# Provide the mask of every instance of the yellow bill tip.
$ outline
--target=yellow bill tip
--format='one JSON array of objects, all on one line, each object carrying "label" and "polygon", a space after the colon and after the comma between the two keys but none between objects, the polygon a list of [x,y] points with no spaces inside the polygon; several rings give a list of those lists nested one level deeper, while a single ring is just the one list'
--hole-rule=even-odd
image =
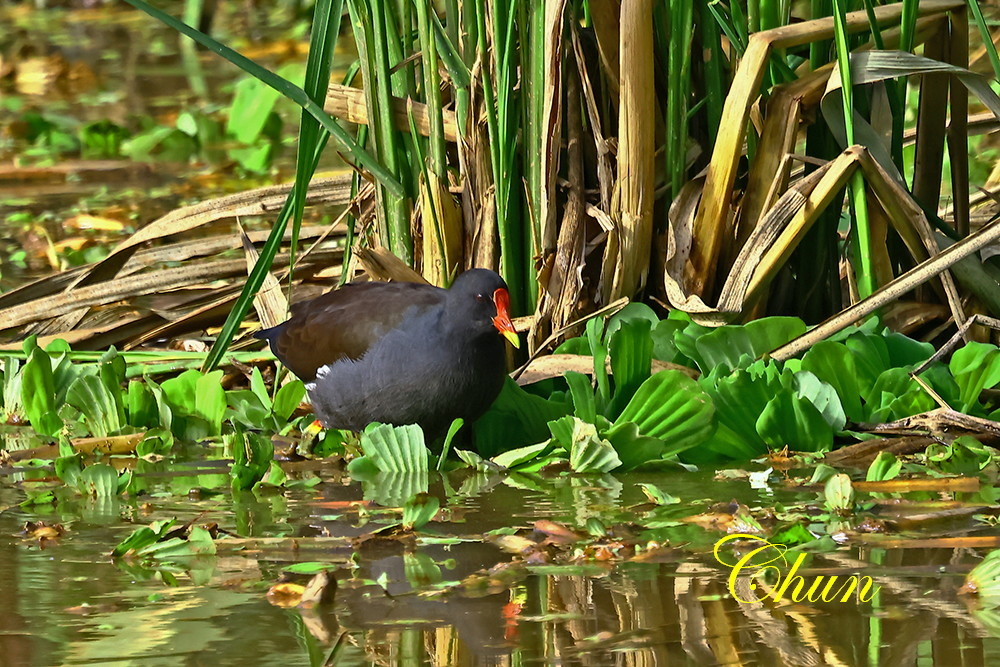
[{"label": "yellow bill tip", "polygon": [[520,340],[518,335],[516,331],[510,330],[505,330],[500,333],[516,348],[520,348]]}]

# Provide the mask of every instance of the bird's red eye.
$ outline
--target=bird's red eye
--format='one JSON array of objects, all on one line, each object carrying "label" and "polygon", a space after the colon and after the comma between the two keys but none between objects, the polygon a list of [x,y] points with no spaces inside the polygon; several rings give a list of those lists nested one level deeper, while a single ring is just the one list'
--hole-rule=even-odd
[{"label": "bird's red eye", "polygon": [[475,298],[477,302],[484,302],[488,301],[488,299],[486,295],[481,294],[477,294],[476,293]]}]

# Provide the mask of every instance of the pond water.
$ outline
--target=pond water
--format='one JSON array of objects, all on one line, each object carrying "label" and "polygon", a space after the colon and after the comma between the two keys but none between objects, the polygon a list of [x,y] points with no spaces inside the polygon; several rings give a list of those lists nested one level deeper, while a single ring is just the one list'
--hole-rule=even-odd
[{"label": "pond water", "polygon": [[[956,594],[965,572],[979,559],[972,550],[862,547],[863,536],[853,532],[847,547],[809,558],[798,572],[808,583],[821,576],[869,575],[878,590],[847,601],[752,601],[745,588],[729,588],[730,569],[714,560],[713,542],[724,537],[722,513],[712,498],[734,498],[758,516],[816,505],[820,491],[785,488],[776,472],[763,484],[686,472],[595,477],[451,474],[429,484],[443,506],[434,521],[402,539],[376,539],[373,534],[400,521],[399,510],[371,503],[394,482],[354,483],[334,464],[285,463],[292,477],[323,480],[310,488],[232,495],[225,462],[207,459],[183,465],[133,461],[142,496],[107,500],[62,495],[56,504],[23,507],[25,471],[8,466],[0,484],[0,609],[0,665],[291,665],[356,664],[408,665],[537,664],[598,665],[729,664],[840,665],[997,664],[1000,648],[990,616],[968,610]],[[219,527],[216,554],[158,561],[111,558],[110,551],[136,527],[167,518]],[[336,581],[329,602],[309,609],[273,605],[267,589],[284,580],[304,582],[312,575],[288,574],[294,563],[322,563]],[[649,504],[639,484],[650,484],[679,498],[680,503],[660,506]],[[25,523],[40,521],[66,530],[52,539],[24,533]],[[969,533],[968,526],[952,524],[927,535]],[[45,477],[45,470],[32,469],[27,477]]]}]

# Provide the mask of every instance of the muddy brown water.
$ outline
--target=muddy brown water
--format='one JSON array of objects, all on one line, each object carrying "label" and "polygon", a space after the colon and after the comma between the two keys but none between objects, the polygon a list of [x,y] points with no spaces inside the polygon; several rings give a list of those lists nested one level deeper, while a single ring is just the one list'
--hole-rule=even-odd
[{"label": "muddy brown water", "polygon": [[[848,546],[810,561],[804,576],[868,574],[879,590],[865,602],[739,601],[746,589],[729,588],[729,569],[714,561],[711,544],[725,534],[677,521],[709,509],[717,498],[735,498],[752,508],[780,508],[817,500],[817,493],[784,489],[778,484],[753,489],[746,480],[718,481],[709,473],[658,473],[584,478],[453,474],[431,481],[430,492],[441,499],[444,512],[417,532],[415,541],[352,544],[347,540],[399,521],[399,513],[364,500],[385,495],[385,485],[353,482],[334,465],[289,466],[293,476],[322,478],[312,489],[231,494],[225,462],[207,459],[185,463],[134,464],[143,495],[99,500],[66,493],[53,505],[23,507],[25,477],[45,477],[45,471],[5,468],[0,486],[0,665],[306,665],[335,664],[425,665],[520,664],[611,665],[721,664],[842,665],[995,664],[1000,646],[985,617],[972,613],[955,594],[964,574],[978,559],[976,552],[938,549],[879,549]],[[570,556],[594,541],[555,551],[551,562],[528,563],[483,538],[490,530],[517,529],[525,536],[539,518],[580,530],[595,518],[612,533],[627,523],[645,545],[652,538],[667,546],[648,560]],[[217,554],[162,563],[112,559],[109,551],[137,526],[168,518],[218,525],[224,533]],[[304,582],[309,576],[287,575],[286,568],[297,562],[326,562],[338,584],[331,603],[313,608],[281,608],[268,602],[267,589],[284,580]],[[653,484],[682,499],[677,505],[651,509],[637,484]],[[65,526],[63,537],[44,541],[22,534],[24,523],[39,521]]]}]

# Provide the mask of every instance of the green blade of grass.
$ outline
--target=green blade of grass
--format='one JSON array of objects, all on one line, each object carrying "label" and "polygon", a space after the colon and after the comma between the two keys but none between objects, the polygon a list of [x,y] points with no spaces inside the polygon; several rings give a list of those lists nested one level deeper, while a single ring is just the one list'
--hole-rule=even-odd
[{"label": "green blade of grass", "polygon": [[[318,0],[315,6],[305,77],[304,88],[308,97],[322,106],[329,86],[331,68],[340,30],[343,7],[343,0]],[[294,271],[298,239],[309,184],[315,169],[312,156],[317,155],[321,144],[327,141],[326,130],[305,109],[301,115],[296,164],[296,175],[292,195],[296,200],[292,211],[293,223],[290,250],[290,272]]]},{"label": "green blade of grass", "polygon": [[[222,328],[202,367],[203,371],[207,372],[217,367],[240,325],[252,305],[254,296],[259,290],[280,247],[288,220],[292,215],[295,204],[294,188],[285,201],[277,217],[267,240],[262,249],[258,260],[250,272],[245,286]],[[313,172],[317,168],[322,150],[326,144],[325,138],[319,145],[311,166]]]},{"label": "green blade of grass", "polygon": [[[247,281],[205,361],[204,370],[212,370],[218,364],[247,313],[271,266],[281,243],[289,217],[293,222],[290,255],[290,276],[294,270],[294,259],[308,187],[330,135],[308,111],[304,110],[301,118],[295,183],[272,229],[264,248],[251,271]],[[305,79],[305,93],[311,101],[321,106],[326,96],[333,56],[339,31],[343,0],[318,0],[315,7]]]},{"label": "green blade of grass", "polygon": [[[874,292],[874,271],[872,261],[871,234],[863,175],[860,170],[856,170],[851,179],[849,192],[853,216],[851,236],[857,282],[860,297],[864,299]],[[842,97],[844,110],[847,146],[855,145],[855,138],[853,118],[854,110],[846,17],[846,12],[842,0],[834,0],[835,40],[837,51],[838,68],[842,81]]]},{"label": "green blade of grass", "polygon": [[977,0],[968,0],[968,5],[980,34],[982,42],[991,63],[996,78],[1000,79],[1000,59],[989,28]]},{"label": "green blade of grass", "polygon": [[473,2],[478,33],[478,49],[483,63],[493,63],[493,67],[484,66],[482,75],[483,103],[486,113],[495,191],[495,212],[501,252],[500,273],[508,284],[513,312],[522,313],[526,302],[526,287],[524,279],[524,248],[521,210],[518,205],[520,188],[513,188],[514,182],[520,183],[520,175],[514,172],[520,126],[520,116],[516,107],[515,88],[518,84],[514,60],[514,18],[515,2],[509,0],[493,4],[491,46],[487,46],[486,8]]}]

